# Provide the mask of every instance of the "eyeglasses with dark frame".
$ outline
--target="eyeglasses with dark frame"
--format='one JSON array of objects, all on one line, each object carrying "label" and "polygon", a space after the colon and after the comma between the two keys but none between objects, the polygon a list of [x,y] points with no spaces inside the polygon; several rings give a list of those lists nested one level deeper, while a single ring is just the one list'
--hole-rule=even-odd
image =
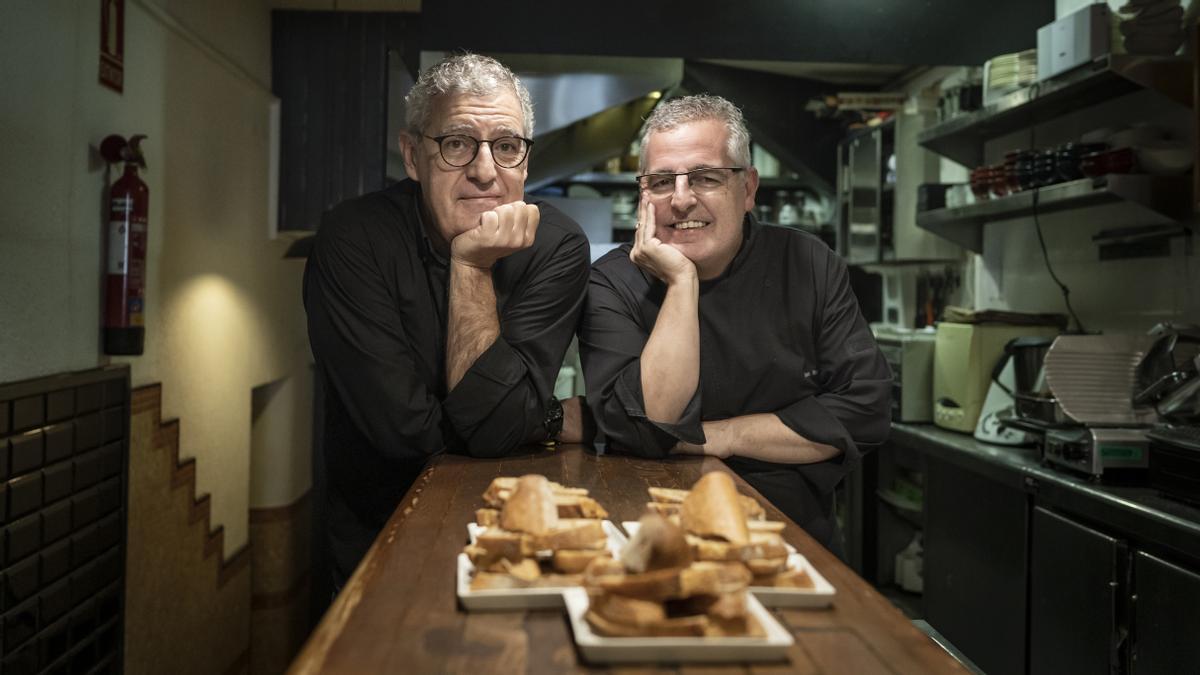
[{"label": "eyeglasses with dark frame", "polygon": [[725,188],[734,174],[745,170],[745,167],[710,167],[675,173],[652,173],[637,175],[636,179],[641,189],[647,190],[652,196],[661,197],[673,194],[678,176],[686,176],[689,187],[696,194],[709,194],[717,192]]},{"label": "eyeglasses with dark frame", "polygon": [[462,167],[469,165],[477,156],[480,145],[485,143],[490,145],[493,161],[502,168],[512,168],[521,165],[534,141],[518,136],[505,136],[490,140],[477,139],[463,134],[448,134],[440,136],[423,135],[438,144],[441,157],[449,166]]}]

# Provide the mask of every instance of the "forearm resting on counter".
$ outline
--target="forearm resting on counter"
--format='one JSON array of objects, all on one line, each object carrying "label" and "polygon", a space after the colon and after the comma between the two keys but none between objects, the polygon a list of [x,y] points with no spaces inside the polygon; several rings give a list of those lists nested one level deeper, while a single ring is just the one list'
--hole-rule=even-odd
[{"label": "forearm resting on counter", "polygon": [[680,442],[671,452],[678,454],[705,454],[723,458],[736,456],[783,464],[804,464],[824,461],[836,456],[842,452],[838,448],[806,439],[787,426],[775,414],[765,413],[704,422],[703,427],[707,443],[703,446]]}]

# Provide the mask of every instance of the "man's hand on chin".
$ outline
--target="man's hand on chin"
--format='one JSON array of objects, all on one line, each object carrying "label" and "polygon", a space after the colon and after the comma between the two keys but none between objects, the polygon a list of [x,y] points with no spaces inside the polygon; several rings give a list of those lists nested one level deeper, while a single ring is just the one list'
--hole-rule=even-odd
[{"label": "man's hand on chin", "polygon": [[451,261],[479,269],[490,269],[497,260],[533,245],[541,213],[537,206],[519,201],[502,205],[481,214],[479,225],[456,236],[451,242]]}]

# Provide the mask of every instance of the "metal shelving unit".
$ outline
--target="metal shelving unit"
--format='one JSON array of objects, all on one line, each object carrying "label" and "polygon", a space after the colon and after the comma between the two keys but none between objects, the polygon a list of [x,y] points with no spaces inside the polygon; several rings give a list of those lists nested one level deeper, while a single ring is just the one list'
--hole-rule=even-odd
[{"label": "metal shelving unit", "polygon": [[1191,62],[1187,59],[1176,57],[1139,57],[1124,55],[1109,55],[1084,66],[1009,94],[998,101],[977,111],[954,118],[925,130],[918,135],[918,144],[968,167],[973,167],[982,163],[984,141],[1021,129],[1062,114],[1075,111],[1142,89],[1156,91],[1185,108],[1192,106]]},{"label": "metal shelving unit", "polygon": [[1151,219],[1165,222],[1186,217],[1189,206],[1189,176],[1158,176],[1123,174],[1112,174],[1096,178],[1087,178],[1025,191],[960,207],[938,209],[917,213],[917,225],[978,253],[982,253],[982,226],[986,222],[1098,205],[1124,202],[1135,205],[1146,211]]}]

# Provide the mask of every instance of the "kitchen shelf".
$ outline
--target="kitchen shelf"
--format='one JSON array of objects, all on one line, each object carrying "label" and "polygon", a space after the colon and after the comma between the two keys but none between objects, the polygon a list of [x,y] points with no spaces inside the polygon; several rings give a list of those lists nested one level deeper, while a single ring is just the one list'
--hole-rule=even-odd
[{"label": "kitchen shelf", "polygon": [[1140,89],[1156,91],[1184,107],[1192,107],[1191,63],[1187,58],[1108,55],[1071,71],[1018,90],[979,110],[953,118],[919,133],[917,139],[919,144],[967,167],[974,167],[984,163],[983,148],[984,141],[1029,127],[1035,123],[1097,104]]},{"label": "kitchen shelf", "polygon": [[[582,184],[607,188],[621,188],[631,190],[637,190],[636,173],[630,172],[624,172],[615,174],[600,172],[585,172],[572,175],[552,182],[558,184]],[[760,177],[760,188],[771,189],[802,189],[807,187],[806,183],[797,179],[773,177]]]},{"label": "kitchen shelf", "polygon": [[917,214],[917,225],[978,253],[982,253],[982,225],[991,221],[1079,208],[1103,204],[1129,203],[1140,207],[1159,220],[1178,220],[1187,216],[1190,200],[1190,176],[1158,176],[1127,174],[1112,174],[1096,178],[1087,178],[1025,191],[964,206],[923,211]]}]

